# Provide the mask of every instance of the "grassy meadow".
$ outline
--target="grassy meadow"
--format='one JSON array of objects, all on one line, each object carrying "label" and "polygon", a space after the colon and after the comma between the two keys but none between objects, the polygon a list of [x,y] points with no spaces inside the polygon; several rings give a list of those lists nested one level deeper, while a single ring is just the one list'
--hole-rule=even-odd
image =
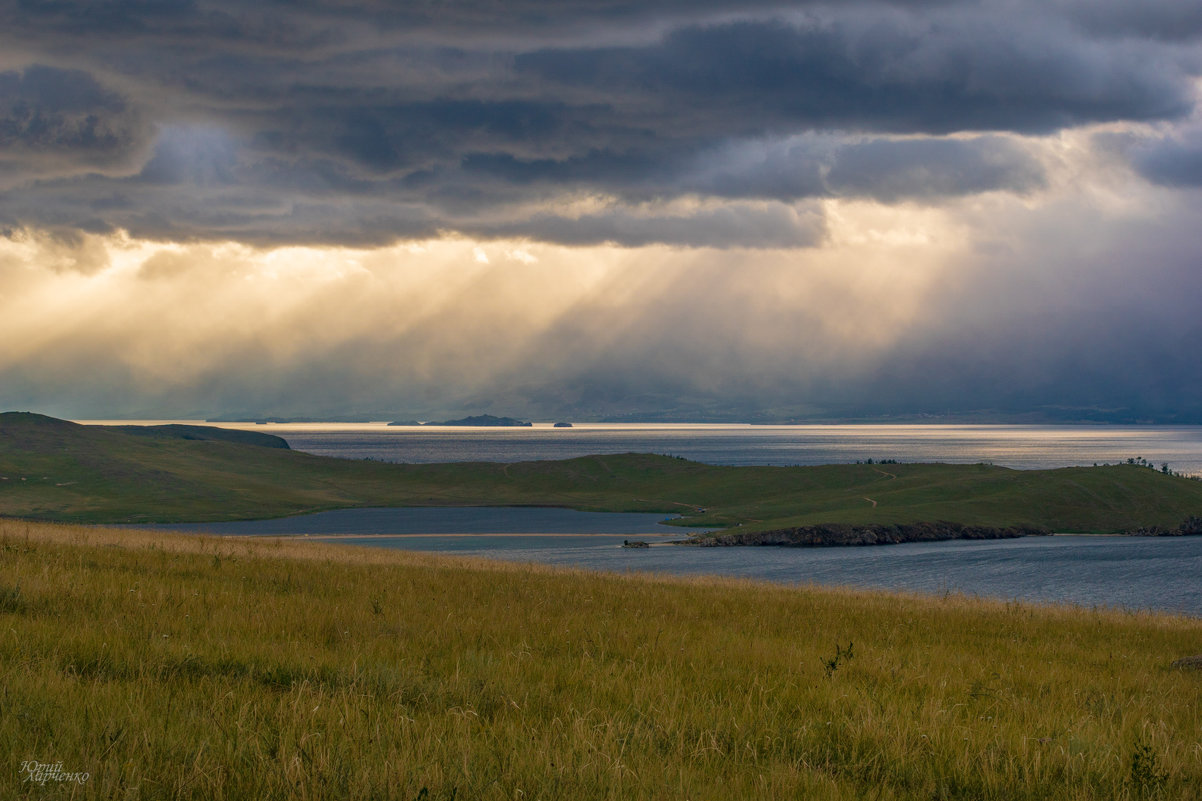
[{"label": "grassy meadow", "polygon": [[[219,539],[0,520],[0,766],[0,798],[550,799],[1196,799],[1202,783],[1202,672],[1170,668],[1174,659],[1202,652],[1202,621],[1168,616],[707,580],[606,575],[292,541]],[[30,759],[90,775],[84,784],[21,782],[20,765]]]}]

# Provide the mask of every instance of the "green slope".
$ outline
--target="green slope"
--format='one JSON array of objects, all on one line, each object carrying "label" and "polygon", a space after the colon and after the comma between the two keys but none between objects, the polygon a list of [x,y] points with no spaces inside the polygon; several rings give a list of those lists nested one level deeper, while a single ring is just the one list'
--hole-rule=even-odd
[{"label": "green slope", "polygon": [[1190,515],[1202,515],[1202,483],[1135,466],[1019,471],[985,465],[908,464],[805,467],[721,467],[644,454],[587,457],[554,462],[400,465],[326,458],[290,451],[272,436],[183,426],[133,432],[126,427],[83,426],[30,413],[0,413],[0,515],[80,522],[210,521],[279,516],[317,510],[358,506],[547,505],[606,511],[657,511],[683,514],[685,525],[742,526],[745,532],[817,523],[893,523],[943,521],[986,526],[1043,526],[1057,531],[1112,532],[1154,525],[1174,528]]}]

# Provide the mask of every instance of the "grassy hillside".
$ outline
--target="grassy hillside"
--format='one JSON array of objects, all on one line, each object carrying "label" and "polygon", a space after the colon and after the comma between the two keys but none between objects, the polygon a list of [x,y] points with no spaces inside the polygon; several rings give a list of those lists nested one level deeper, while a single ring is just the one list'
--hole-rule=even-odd
[{"label": "grassy hillside", "polygon": [[[5,701],[0,719],[0,796],[7,798],[340,799],[797,799],[1194,799],[1202,780],[1202,673],[1171,668],[1174,659],[1202,652],[1202,621],[1162,616],[752,584],[592,574],[288,541],[239,541],[0,520],[0,683]],[[89,776],[83,785],[22,783],[18,765],[31,758]]]},{"label": "grassy hillside", "polygon": [[80,522],[144,522],[207,521],[269,517],[342,507],[425,505],[551,505],[603,511],[652,511],[686,514],[685,524],[762,530],[812,523],[899,523],[944,520],[982,526],[1042,526],[1060,531],[1111,532],[1151,525],[1175,527],[1190,515],[1202,515],[1202,483],[1135,466],[1019,471],[985,465],[906,464],[805,467],[718,467],[662,456],[633,454],[511,464],[398,465],[320,457],[279,448],[270,436],[255,440],[181,427],[134,434],[122,427],[83,426],[27,413],[0,414],[0,515]]}]

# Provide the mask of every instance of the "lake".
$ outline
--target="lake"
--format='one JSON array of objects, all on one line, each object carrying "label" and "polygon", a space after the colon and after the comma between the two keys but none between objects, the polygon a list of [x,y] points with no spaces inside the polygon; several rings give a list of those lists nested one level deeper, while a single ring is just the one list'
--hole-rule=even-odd
[{"label": "lake", "polygon": [[[589,455],[634,452],[665,454],[713,464],[732,465],[812,465],[888,459],[910,462],[988,463],[1020,469],[1038,469],[1120,462],[1142,457],[1158,467],[1165,462],[1182,474],[1202,474],[1202,426],[1016,425],[808,425],[766,426],[742,424],[576,424],[571,428],[554,428],[549,422],[514,428],[417,426],[388,426],[383,423],[320,423],[280,424],[220,423],[221,427],[270,433],[282,437],[296,450],[335,457],[409,463],[477,461],[507,462],[570,458]],[[204,423],[196,420],[78,421],[123,424]]]},{"label": "lake", "polygon": [[[469,509],[387,509],[343,510],[275,520],[157,526],[162,529],[230,535],[301,536],[339,543],[521,561],[620,572],[636,571],[679,575],[718,575],[796,584],[838,585],[929,593],[957,592],[1003,599],[1166,611],[1202,617],[1202,537],[1156,538],[1061,536],[989,541],[956,541],[865,547],[811,548],[744,547],[702,548],[668,545],[691,531],[660,525],[663,515],[586,513],[559,509],[477,508]],[[653,543],[649,549],[627,549],[620,546],[629,537]]]},{"label": "lake", "polygon": [[761,426],[730,424],[579,424],[567,429],[541,423],[529,428],[391,427],[384,424],[221,424],[225,427],[272,433],[284,438],[294,449],[321,455],[411,463],[474,461],[512,462],[631,452],[665,454],[713,464],[732,465],[811,465],[889,459],[911,462],[991,463],[1023,470],[1111,463],[1142,457],[1158,466],[1164,463],[1185,474],[1202,474],[1202,426],[878,425],[823,425]]}]

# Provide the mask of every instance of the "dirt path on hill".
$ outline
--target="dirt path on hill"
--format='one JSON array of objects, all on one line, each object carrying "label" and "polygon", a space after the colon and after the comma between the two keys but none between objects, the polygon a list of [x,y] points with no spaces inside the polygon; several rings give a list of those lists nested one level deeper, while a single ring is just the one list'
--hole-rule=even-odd
[{"label": "dirt path on hill", "polygon": [[[703,513],[705,510],[704,508],[696,505],[680,502],[675,502],[669,501],[666,503],[682,506],[699,513]],[[636,497],[634,500],[650,503],[658,503],[659,501],[643,498]]]}]

